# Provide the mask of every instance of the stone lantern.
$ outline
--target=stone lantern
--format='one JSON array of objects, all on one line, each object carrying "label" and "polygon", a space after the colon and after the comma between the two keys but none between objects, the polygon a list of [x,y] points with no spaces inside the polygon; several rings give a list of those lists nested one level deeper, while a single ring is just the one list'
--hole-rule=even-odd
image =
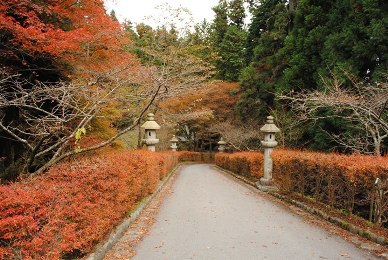
[{"label": "stone lantern", "polygon": [[218,146],[218,151],[221,153],[225,151],[225,147],[227,143],[224,141],[223,137],[221,137],[220,141],[218,142],[219,148]]},{"label": "stone lantern", "polygon": [[264,175],[265,176],[260,179],[260,184],[264,186],[270,186],[273,184],[272,181],[272,176],[273,164],[272,160],[271,155],[273,148],[277,146],[278,142],[275,139],[275,133],[281,132],[280,131],[280,129],[275,125],[273,119],[275,119],[271,116],[267,116],[267,122],[260,130],[265,134],[264,141],[261,141],[261,143],[264,148]]},{"label": "stone lantern", "polygon": [[147,120],[141,127],[145,129],[145,135],[143,141],[147,146],[148,150],[151,151],[155,152],[155,146],[158,142],[159,144],[159,139],[156,138],[156,130],[160,129],[160,125],[154,120],[154,115],[153,113],[149,113],[147,116]]},{"label": "stone lantern", "polygon": [[177,147],[177,142],[179,141],[174,134],[173,137],[170,141],[171,143],[170,149],[171,147],[172,151],[177,151],[178,145]]}]

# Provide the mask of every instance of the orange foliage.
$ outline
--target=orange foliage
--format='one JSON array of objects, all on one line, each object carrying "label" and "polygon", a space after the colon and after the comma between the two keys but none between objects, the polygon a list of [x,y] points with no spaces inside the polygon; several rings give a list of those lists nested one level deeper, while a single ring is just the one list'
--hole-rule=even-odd
[{"label": "orange foliage", "polygon": [[77,258],[85,255],[91,251],[94,245],[113,229],[134,208],[135,204],[155,191],[160,181],[181,161],[212,162],[211,154],[189,152],[165,152],[155,153],[143,150],[139,151],[110,151],[106,148],[104,152],[100,152],[84,157],[77,157],[72,161],[63,162],[51,168],[47,174],[30,180],[24,180],[18,183],[0,186],[0,259],[44,259]]},{"label": "orange foliage", "polygon": [[232,93],[238,93],[238,87],[237,83],[233,83],[223,82],[214,82],[208,83],[198,89],[173,98],[169,98],[161,102],[160,107],[170,113],[184,113],[199,112],[209,110],[213,111],[215,115],[224,118],[231,115],[224,112],[230,112],[233,108],[238,99],[238,95]]},{"label": "orange foliage", "polygon": [[22,51],[32,56],[49,56],[66,62],[79,67],[82,71],[90,70],[105,73],[122,65],[137,65],[137,60],[127,52],[123,51],[123,46],[130,43],[129,35],[121,27],[119,23],[106,14],[103,4],[103,0],[84,0],[80,1],[68,0],[49,0],[41,1],[19,0],[6,0],[0,6],[0,31],[4,36],[3,41],[8,41],[13,48],[6,48],[0,56],[17,58]]},{"label": "orange foliage", "polygon": [[214,163],[214,154],[210,153],[191,152],[189,151],[181,151],[183,152],[179,152],[179,161],[182,162],[197,162],[210,163]]},{"label": "orange foliage", "polygon": [[47,259],[72,258],[84,255],[116,225],[123,219],[139,200],[154,192],[159,182],[177,163],[179,154],[170,153],[153,153],[146,151],[138,151],[134,152],[111,152],[104,155],[100,154],[96,156],[82,158],[76,161],[64,162],[52,168],[46,175],[30,180],[26,180],[9,185],[0,186],[0,258]]},{"label": "orange foliage", "polygon": [[374,185],[376,178],[380,178],[384,182],[388,177],[388,157],[381,157],[357,155],[349,155],[327,154],[315,152],[283,150],[275,150],[272,157],[274,162],[274,177],[278,182],[282,189],[286,191],[296,192],[313,197],[319,201],[338,208],[344,209],[351,213],[358,210],[362,214],[366,214],[375,189]]},{"label": "orange foliage", "polygon": [[215,159],[215,164],[223,168],[246,177],[250,177],[253,179],[257,179],[263,175],[263,156],[261,153],[251,152],[242,152],[236,153],[231,154],[221,153],[216,154]]},{"label": "orange foliage", "polygon": [[[351,214],[356,214],[364,218],[368,218],[370,204],[375,192],[375,181],[377,177],[385,184],[388,177],[388,157],[380,157],[356,155],[349,155],[327,154],[315,152],[274,149],[272,156],[274,165],[273,172],[273,178],[283,191],[290,192],[296,192],[314,198],[318,201],[345,210]],[[223,154],[217,154],[215,160],[217,165],[231,171],[254,179],[263,175],[263,154],[258,152],[252,153],[245,153]]]},{"label": "orange foliage", "polygon": [[[76,258],[86,254],[125,217],[138,201],[154,192],[161,179],[180,161],[212,162],[214,158],[212,154],[191,152],[168,152],[154,153],[142,150],[129,152],[111,151],[83,157],[76,160],[64,162],[51,168],[47,174],[30,180],[24,180],[18,183],[0,186],[0,258],[45,259]],[[274,178],[283,190],[297,192],[314,197],[318,200],[365,217],[365,211],[368,210],[374,183],[376,177],[386,181],[388,174],[388,157],[353,156],[284,150],[273,151],[274,171]],[[262,174],[263,153],[244,152],[231,154],[222,153],[216,154],[215,161],[217,165],[252,179],[258,179]]]}]

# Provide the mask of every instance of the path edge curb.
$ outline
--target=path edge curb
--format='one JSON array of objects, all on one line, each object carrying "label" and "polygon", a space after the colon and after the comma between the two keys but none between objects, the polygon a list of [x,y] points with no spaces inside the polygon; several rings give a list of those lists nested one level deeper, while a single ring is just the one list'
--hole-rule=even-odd
[{"label": "path edge curb", "polygon": [[354,234],[365,238],[373,242],[384,246],[388,245],[388,240],[384,237],[375,234],[369,231],[358,227],[343,220],[336,217],[333,217],[318,209],[309,206],[299,201],[292,199],[290,199],[272,190],[262,189],[256,185],[256,183],[245,178],[235,173],[225,169],[219,166],[214,164],[214,167],[221,171],[231,175],[247,184],[252,186],[256,189],[271,195],[281,200],[291,204],[309,213],[317,216],[336,225],[337,226]]},{"label": "path edge curb", "polygon": [[173,168],[167,176],[160,183],[157,189],[150,195],[143,200],[140,204],[135,207],[131,213],[130,217],[127,218],[122,221],[121,224],[117,225],[115,229],[111,232],[109,236],[105,241],[106,242],[101,242],[95,246],[95,250],[83,259],[92,260],[103,260],[106,254],[113,246],[124,234],[124,233],[128,228],[137,218],[143,211],[148,205],[151,201],[162,189],[165,185],[171,178],[171,177],[177,173],[179,168],[187,163],[180,162]]}]

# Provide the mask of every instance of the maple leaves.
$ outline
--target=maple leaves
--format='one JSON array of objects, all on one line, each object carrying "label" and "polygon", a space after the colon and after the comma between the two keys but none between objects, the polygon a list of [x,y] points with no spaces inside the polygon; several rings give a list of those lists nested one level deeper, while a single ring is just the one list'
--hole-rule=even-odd
[{"label": "maple leaves", "polygon": [[[204,84],[194,90],[189,90],[179,95],[162,100],[159,104],[161,117],[165,122],[165,126],[175,128],[175,134],[181,135],[194,142],[207,140],[209,134],[215,133],[215,138],[219,139],[218,130],[214,131],[212,126],[219,122],[232,118],[232,114],[224,112],[229,110],[236,104],[238,97],[238,84],[219,81],[212,81]],[[194,149],[193,143],[186,148]]]},{"label": "maple leaves", "polygon": [[[130,42],[130,37],[121,27],[119,23],[106,14],[102,0],[38,0],[34,1],[20,0],[11,0],[0,5],[0,51],[1,77],[0,98],[0,133],[10,135],[11,147],[0,152],[4,155],[10,154],[9,150],[21,144],[24,149],[16,149],[14,158],[9,157],[5,164],[6,168],[17,160],[22,161],[26,158],[33,158],[35,152],[47,151],[47,144],[53,145],[57,151],[49,150],[49,156],[58,156],[71,149],[71,141],[79,123],[84,124],[80,127],[90,126],[91,120],[97,117],[112,121],[127,103],[120,108],[116,97],[129,89],[130,82],[135,80],[133,74],[138,69],[139,61],[124,49]],[[93,100],[93,94],[101,94],[107,98]],[[77,111],[83,111],[71,120],[66,119]],[[58,99],[56,93],[61,89],[66,94]],[[84,113],[86,107],[92,108],[96,113]],[[70,105],[69,99],[79,101],[76,106]],[[37,149],[31,154],[30,141]],[[51,159],[46,156],[40,163],[44,164]],[[21,104],[19,96],[28,97]],[[59,104],[64,104],[66,109],[57,109]],[[35,130],[47,132],[43,135],[38,134]],[[22,166],[17,172],[30,168]],[[52,115],[50,120],[46,120],[48,113]],[[42,89],[38,95],[34,94],[38,89]],[[106,127],[111,130],[111,121]],[[78,91],[72,91],[76,85]]]},{"label": "maple leaves", "polygon": [[11,0],[2,2],[0,9],[0,30],[3,36],[0,40],[0,48],[4,51],[0,58],[4,63],[12,57],[25,66],[34,66],[35,60],[24,59],[23,55],[38,57],[43,56],[56,61],[60,61],[85,69],[94,69],[106,72],[107,68],[117,64],[119,56],[128,63],[135,58],[122,52],[123,45],[129,44],[129,38],[121,28],[119,23],[106,14],[102,0],[80,0],[76,1],[62,0],[44,0],[38,1],[20,0]]},{"label": "maple leaves", "polygon": [[2,22],[0,29],[11,34],[9,45],[4,47],[18,46],[20,51],[25,51],[30,54],[35,53],[45,53],[56,54],[60,53],[64,50],[74,50],[78,47],[75,43],[78,38],[82,36],[80,29],[73,26],[65,31],[65,28],[71,20],[70,17],[66,17],[67,9],[62,6],[58,5],[57,1],[42,1],[38,4],[26,0],[16,1],[17,0],[2,2],[0,13],[0,18]]}]

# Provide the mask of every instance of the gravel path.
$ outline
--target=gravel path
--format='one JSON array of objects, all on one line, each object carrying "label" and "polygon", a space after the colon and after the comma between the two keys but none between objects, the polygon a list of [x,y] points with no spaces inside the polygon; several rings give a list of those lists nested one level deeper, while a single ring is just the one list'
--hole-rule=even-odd
[{"label": "gravel path", "polygon": [[266,195],[261,194],[233,180],[216,170],[210,165],[201,164],[183,166],[172,188],[172,193],[163,203],[150,232],[137,247],[135,259],[247,259],[376,259],[373,255],[356,247],[342,238],[312,224],[283,206],[268,199]]}]

